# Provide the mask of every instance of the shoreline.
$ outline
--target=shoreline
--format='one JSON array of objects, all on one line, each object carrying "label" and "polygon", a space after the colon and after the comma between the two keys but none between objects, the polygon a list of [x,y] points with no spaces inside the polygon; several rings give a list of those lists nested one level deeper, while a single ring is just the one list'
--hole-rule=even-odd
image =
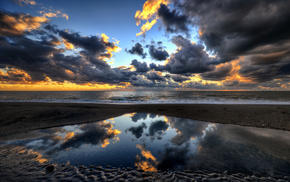
[{"label": "shoreline", "polygon": [[137,112],[146,113],[184,118],[214,123],[231,124],[246,126],[285,130],[290,131],[290,105],[276,105],[232,104],[113,104],[109,103],[104,104],[82,103],[50,103],[28,102],[0,102],[0,106],[1,110],[0,115],[0,138],[4,138],[8,136],[35,130],[67,125],[86,123],[99,121],[114,117],[120,116],[124,114]]}]

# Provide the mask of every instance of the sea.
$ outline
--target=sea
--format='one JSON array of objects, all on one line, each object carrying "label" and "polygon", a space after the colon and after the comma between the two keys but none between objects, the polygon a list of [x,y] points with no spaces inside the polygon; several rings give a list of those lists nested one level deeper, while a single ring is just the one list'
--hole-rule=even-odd
[{"label": "sea", "polygon": [[101,103],[124,104],[190,104],[250,104],[273,105],[290,105],[290,91],[0,91],[0,102],[31,102],[54,103]]}]

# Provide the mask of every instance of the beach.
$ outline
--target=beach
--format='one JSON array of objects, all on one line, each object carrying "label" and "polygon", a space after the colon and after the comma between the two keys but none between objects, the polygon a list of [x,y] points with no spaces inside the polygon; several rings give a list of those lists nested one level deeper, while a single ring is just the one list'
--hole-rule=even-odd
[{"label": "beach", "polygon": [[[145,117],[149,116],[149,120],[157,116],[164,116],[183,133],[183,137],[187,136],[195,140],[208,141],[204,138],[207,133],[202,131],[195,139],[195,133],[199,133],[196,129],[200,128],[203,130],[209,126],[215,126],[204,122],[229,124],[218,127],[236,128],[235,125],[248,126],[246,130],[237,128],[225,133],[225,130],[216,129],[216,135],[209,134],[208,139],[218,139],[210,144],[218,147],[225,142],[215,143],[222,137],[242,143],[246,141],[266,152],[268,156],[275,156],[275,160],[286,166],[281,169],[287,172],[288,138],[281,130],[281,136],[277,138],[275,133],[271,139],[263,141],[275,131],[263,131],[258,128],[265,128],[290,131],[290,105],[249,105],[227,104],[97,104],[75,103],[64,103],[2,102],[0,105],[1,109],[0,120],[0,142],[17,141],[47,141],[49,128],[57,133],[61,132],[70,133],[54,127],[83,124],[79,126],[83,133],[74,136],[83,136],[81,142],[87,142],[98,138],[97,132],[109,131],[102,127],[108,126],[111,134],[115,132],[119,134],[118,130],[112,130],[110,123],[114,123],[114,118],[125,115],[132,120],[128,122],[136,125],[136,120],[141,119],[132,117],[145,112]],[[135,164],[135,168],[123,166],[117,167],[102,165],[83,165],[79,163],[61,163],[49,161],[41,153],[18,144],[0,145],[0,170],[4,176],[0,178],[13,181],[31,180],[39,181],[48,179],[53,180],[85,181],[89,180],[96,181],[143,181],[146,177],[147,181],[193,181],[230,181],[234,180],[243,181],[289,181],[289,175],[269,174],[260,174],[244,171],[238,167],[233,168],[233,171],[221,170],[206,167],[196,170],[168,170],[148,171]],[[215,158],[219,158],[224,155],[239,157],[255,155],[256,152],[252,153],[247,149],[238,148],[234,155],[230,155],[230,151],[234,149],[231,145],[224,144],[221,151],[216,148]],[[211,150],[205,150],[209,144],[205,144],[199,160],[208,155],[212,154]],[[157,119],[149,125],[149,130],[156,124],[164,121]],[[94,150],[106,149],[105,140],[103,144]],[[52,137],[51,142],[45,142],[43,147],[48,146],[57,137]],[[229,158],[223,163],[235,166]],[[76,146],[63,151],[77,150],[79,145]],[[205,159],[210,167],[214,160]],[[161,158],[158,164],[161,170],[163,162]],[[145,153],[150,151],[137,145]],[[86,151],[81,149],[81,156],[85,156]],[[131,129],[127,129],[123,134],[128,135]],[[93,131],[95,137],[91,137],[89,131]],[[250,160],[248,164],[254,164],[256,160]],[[193,120],[177,120],[177,118],[184,118]],[[41,129],[46,129],[47,132],[37,132]],[[170,157],[174,158],[180,156],[176,154]],[[87,144],[82,146],[91,146],[92,142]],[[126,139],[125,143],[134,141]],[[108,149],[107,155],[110,156],[109,151],[115,151]],[[136,143],[140,136],[136,135]],[[96,130],[89,129],[97,126]],[[186,139],[180,138],[185,143]],[[264,165],[259,165],[262,170]],[[189,130],[188,126],[194,127]],[[89,132],[85,136],[85,131]],[[41,147],[39,143],[36,147]],[[192,164],[196,164],[194,159]],[[179,132],[174,138],[178,137]],[[173,138],[169,141],[174,142]],[[99,158],[96,156],[91,159]],[[206,164],[201,162],[202,166]],[[275,150],[278,145],[279,149]],[[158,131],[153,129],[150,131]],[[78,140],[70,140],[75,142]]]},{"label": "beach", "polygon": [[262,105],[214,104],[95,104],[73,103],[52,103],[14,102],[8,103],[2,102],[0,105],[1,109],[0,120],[0,136],[1,140],[12,139],[21,133],[41,129],[59,126],[94,122],[107,119],[129,113],[139,112],[140,113],[149,113],[161,115],[171,116],[196,120],[217,123],[230,124],[284,130],[290,131],[290,105]]}]

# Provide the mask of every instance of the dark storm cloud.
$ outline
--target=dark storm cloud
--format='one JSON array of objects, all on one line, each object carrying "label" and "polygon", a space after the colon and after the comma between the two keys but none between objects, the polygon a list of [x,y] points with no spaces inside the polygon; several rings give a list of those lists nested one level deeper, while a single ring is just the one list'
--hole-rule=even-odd
[{"label": "dark storm cloud", "polygon": [[132,48],[128,50],[126,48],[125,51],[131,54],[137,55],[142,57],[143,59],[146,58],[147,53],[145,53],[143,47],[140,43],[136,43]]},{"label": "dark storm cloud", "polygon": [[[61,71],[65,77],[63,68],[56,68],[53,64],[55,63],[50,59],[50,55],[62,53],[62,49],[57,49],[51,46],[47,45],[41,41],[32,40],[22,36],[20,37],[14,37],[8,38],[1,40],[0,49],[0,63],[6,65],[6,66],[15,68],[26,71],[31,77],[35,81],[40,81],[45,80],[45,76],[50,70],[56,74],[60,74]],[[56,69],[61,69],[57,71]]]},{"label": "dark storm cloud", "polygon": [[213,70],[214,66],[209,63],[213,60],[209,57],[209,56],[204,50],[204,46],[199,44],[191,43],[191,41],[179,35],[180,36],[177,36],[173,37],[172,41],[176,46],[180,48],[176,53],[171,54],[167,64],[165,66],[153,64],[150,64],[150,68],[155,70],[158,71],[167,71],[170,73],[178,74],[197,73],[201,73]]},{"label": "dark storm cloud", "polygon": [[[174,3],[181,13],[188,18],[190,18],[199,29],[202,34],[200,38],[205,44],[207,49],[217,54],[218,58],[215,62],[217,64],[237,59],[241,56],[247,56],[247,62],[242,64],[240,73],[244,76],[256,81],[261,82],[274,79],[280,76],[290,75],[289,71],[285,69],[289,67],[285,62],[289,62],[288,55],[290,39],[290,25],[289,21],[290,17],[290,13],[289,8],[290,4],[289,0],[278,1],[274,0],[256,0],[252,1],[236,0],[224,0],[226,1],[214,0],[205,1],[197,0],[191,0],[181,1],[175,0]],[[273,54],[279,54],[282,53],[277,59],[273,58]],[[272,59],[277,63],[268,64]],[[256,57],[263,57],[263,60]]]},{"label": "dark storm cloud", "polygon": [[140,138],[142,136],[144,129],[148,128],[147,127],[145,123],[142,123],[142,124],[136,127],[131,127],[125,131],[129,131],[133,133],[132,134],[137,138]]},{"label": "dark storm cloud", "polygon": [[263,55],[257,56],[253,56],[245,57],[245,61],[240,61],[241,68],[239,72],[242,76],[250,78],[255,81],[260,82],[270,81],[271,80],[275,78],[281,78],[285,75],[289,75],[290,73],[290,59],[289,50],[287,54],[285,54]]},{"label": "dark storm cloud", "polygon": [[162,4],[161,4],[159,9],[158,10],[157,14],[159,18],[162,22],[163,26],[164,26],[166,31],[172,33],[183,32],[188,33],[188,25],[189,21],[187,17],[187,16],[177,14],[179,13],[175,11],[177,10],[170,11],[170,10],[166,5]]},{"label": "dark storm cloud", "polygon": [[58,34],[63,38],[65,39],[70,43],[76,46],[77,47],[81,48],[88,53],[95,55],[98,55],[104,57],[110,58],[110,54],[109,56],[106,52],[106,50],[109,48],[113,49],[115,47],[114,43],[105,41],[104,39],[98,36],[82,36],[78,33],[73,32],[69,32],[65,30],[57,30]]},{"label": "dark storm cloud", "polygon": [[154,45],[150,45],[149,48],[149,53],[152,59],[159,60],[157,61],[162,61],[166,60],[169,56],[168,52],[161,47],[156,48]]},{"label": "dark storm cloud", "polygon": [[144,63],[137,61],[135,58],[133,61],[132,59],[131,65],[133,65],[136,70],[136,72],[148,72],[149,71],[149,67],[148,67],[146,62],[142,62]]},{"label": "dark storm cloud", "polygon": [[232,65],[230,63],[226,63],[228,64],[225,64],[220,67],[214,67],[216,68],[212,71],[206,72],[201,74],[202,78],[206,80],[218,81],[223,80],[228,76],[230,75],[230,71],[232,70]]}]

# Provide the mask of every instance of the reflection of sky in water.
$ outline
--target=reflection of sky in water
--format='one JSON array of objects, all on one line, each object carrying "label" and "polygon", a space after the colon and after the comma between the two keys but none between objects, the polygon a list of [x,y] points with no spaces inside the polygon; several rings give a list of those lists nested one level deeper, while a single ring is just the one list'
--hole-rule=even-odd
[{"label": "reflection of sky in water", "polygon": [[40,130],[45,136],[38,138],[19,141],[8,142],[9,144],[24,145],[30,153],[38,153],[39,161],[48,159],[51,163],[65,163],[69,162],[72,165],[78,164],[102,166],[110,165],[116,167],[135,167],[148,171],[153,171],[171,169],[177,170],[188,169],[195,170],[222,171],[265,174],[290,174],[290,132],[274,130],[216,124],[196,121],[188,119],[160,116],[143,113],[134,113],[103,121],[86,124],[69,126]]}]

